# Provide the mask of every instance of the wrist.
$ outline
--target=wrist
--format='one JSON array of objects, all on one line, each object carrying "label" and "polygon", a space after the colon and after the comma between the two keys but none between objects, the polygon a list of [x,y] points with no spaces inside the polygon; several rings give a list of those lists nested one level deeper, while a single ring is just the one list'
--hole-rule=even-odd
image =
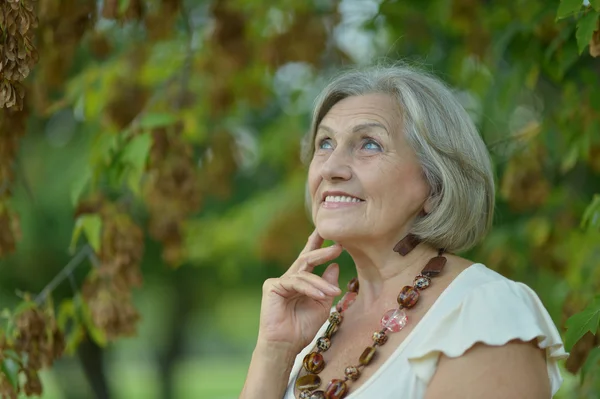
[{"label": "wrist", "polygon": [[285,342],[271,341],[267,341],[259,339],[256,345],[253,353],[253,357],[256,357],[271,360],[269,361],[277,362],[281,365],[288,364],[292,364],[299,351],[292,344]]}]

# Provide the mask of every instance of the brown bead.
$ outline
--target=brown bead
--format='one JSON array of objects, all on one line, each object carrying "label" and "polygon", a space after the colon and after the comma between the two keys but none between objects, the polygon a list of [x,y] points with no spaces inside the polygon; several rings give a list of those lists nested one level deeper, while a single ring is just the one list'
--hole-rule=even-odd
[{"label": "brown bead", "polygon": [[331,344],[331,340],[327,337],[321,337],[316,341],[317,348],[324,352],[325,351],[326,351],[330,348]]},{"label": "brown bead", "polygon": [[428,277],[420,274],[421,275],[416,276],[413,282],[413,286],[419,290],[423,290],[429,287],[432,280]]},{"label": "brown bead", "polygon": [[401,290],[398,296],[397,300],[400,306],[406,308],[411,308],[417,304],[419,298],[419,294],[418,290],[411,286],[404,286]]},{"label": "brown bead", "polygon": [[329,317],[329,322],[337,325],[341,324],[342,320],[343,322],[343,317],[340,313],[336,311],[337,312],[332,312]]},{"label": "brown bead", "polygon": [[353,292],[358,292],[359,290],[359,285],[358,278],[355,277],[348,282],[347,287],[348,291]]},{"label": "brown bead", "polygon": [[314,391],[310,397],[310,399],[326,399],[324,391],[320,390],[316,391]]},{"label": "brown bead", "polygon": [[413,250],[416,246],[420,244],[420,239],[416,236],[412,234],[409,234],[397,243],[393,250],[403,256],[405,256]]},{"label": "brown bead", "polygon": [[381,331],[377,331],[375,332],[374,332],[372,337],[375,344],[379,346],[380,346],[384,345],[387,341],[388,339],[388,335]]},{"label": "brown bead", "polygon": [[300,391],[307,390],[311,391],[317,388],[321,385],[321,380],[319,376],[314,374],[308,374],[301,377],[296,380],[296,388]]},{"label": "brown bead", "polygon": [[336,379],[330,381],[325,391],[325,399],[339,399],[343,398],[346,394],[348,390],[347,386],[344,380]]},{"label": "brown bead", "polygon": [[372,360],[376,351],[376,347],[367,347],[363,352],[360,357],[359,359],[359,363],[363,365],[368,365]]},{"label": "brown bead", "polygon": [[316,374],[320,373],[324,368],[326,364],[323,357],[321,353],[317,352],[312,352],[305,356],[303,361],[303,365],[306,371]]},{"label": "brown bead", "polygon": [[447,259],[442,256],[438,256],[431,259],[430,260],[425,267],[420,273],[428,277],[435,277],[440,274],[444,267],[446,263]]},{"label": "brown bead", "polygon": [[349,366],[345,368],[345,376],[349,379],[353,381],[356,381],[360,376],[360,371],[357,367],[353,366]]},{"label": "brown bead", "polygon": [[337,331],[339,325],[331,323],[330,323],[327,328],[325,332],[325,337],[330,338],[331,338],[333,334]]}]

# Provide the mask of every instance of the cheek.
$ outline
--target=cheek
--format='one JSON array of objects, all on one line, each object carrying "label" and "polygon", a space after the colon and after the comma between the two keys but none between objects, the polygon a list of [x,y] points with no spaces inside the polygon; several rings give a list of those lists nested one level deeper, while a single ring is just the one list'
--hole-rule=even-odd
[{"label": "cheek", "polygon": [[317,190],[321,180],[321,176],[318,171],[318,167],[313,160],[309,166],[308,177],[308,191],[310,195],[311,199],[313,199]]}]

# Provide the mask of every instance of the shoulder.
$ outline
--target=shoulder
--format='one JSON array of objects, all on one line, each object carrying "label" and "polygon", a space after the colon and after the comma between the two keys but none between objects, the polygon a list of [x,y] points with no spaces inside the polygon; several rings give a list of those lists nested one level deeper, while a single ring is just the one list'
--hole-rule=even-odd
[{"label": "shoulder", "polygon": [[500,346],[492,346],[481,343],[476,343],[460,356],[455,358],[451,358],[444,355],[440,357],[437,369],[426,391],[425,399],[479,398],[483,397],[491,399],[512,398],[546,399],[551,397],[551,385],[546,370],[545,351],[539,348],[536,341],[524,342],[517,339],[508,342]]},{"label": "shoulder", "polygon": [[[457,275],[440,300],[447,302],[441,304],[429,329],[409,355],[409,360],[418,377],[435,389],[440,386],[467,387],[478,381],[470,380],[474,372],[479,378],[479,383],[489,385],[497,382],[494,376],[506,378],[510,375],[525,383],[533,381],[519,367],[531,368],[535,364],[536,373],[541,370],[541,377],[547,386],[550,380],[550,390],[554,393],[562,381],[555,361],[566,358],[560,335],[554,323],[536,293],[526,285],[504,277],[481,264],[475,264]],[[493,397],[484,392],[479,397]],[[502,370],[495,370],[499,367],[507,368]],[[503,397],[511,397],[505,393]],[[457,383],[461,378],[463,383]]]}]

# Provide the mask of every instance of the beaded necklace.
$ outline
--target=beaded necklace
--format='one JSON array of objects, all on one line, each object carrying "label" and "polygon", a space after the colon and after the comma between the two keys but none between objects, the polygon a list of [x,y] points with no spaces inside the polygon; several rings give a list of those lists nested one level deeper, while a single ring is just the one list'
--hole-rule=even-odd
[{"label": "beaded necklace", "polygon": [[[368,347],[362,352],[357,365],[351,365],[345,368],[343,379],[335,379],[331,380],[324,391],[318,389],[321,384],[321,379],[318,375],[325,367],[326,363],[322,354],[331,347],[331,339],[342,323],[344,311],[355,301],[359,288],[358,278],[354,278],[348,283],[346,292],[336,305],[336,311],[330,312],[329,323],[324,335],[318,338],[315,348],[303,360],[303,368],[308,372],[305,376],[298,378],[295,385],[300,392],[299,399],[340,399],[346,396],[349,390],[347,382],[357,380],[360,376],[362,369],[371,363],[378,347],[384,345],[388,339],[388,333],[400,332],[407,324],[408,319],[404,309],[409,309],[415,306],[418,301],[421,291],[429,287],[432,277],[439,275],[446,263],[446,258],[442,256],[444,249],[440,249],[436,257],[431,258],[423,270],[415,278],[412,286],[405,286],[401,289],[397,299],[399,307],[387,311],[383,316],[380,322],[382,329],[373,333],[373,345]],[[409,236],[398,244],[394,250],[404,256],[419,243],[414,236]]]}]

